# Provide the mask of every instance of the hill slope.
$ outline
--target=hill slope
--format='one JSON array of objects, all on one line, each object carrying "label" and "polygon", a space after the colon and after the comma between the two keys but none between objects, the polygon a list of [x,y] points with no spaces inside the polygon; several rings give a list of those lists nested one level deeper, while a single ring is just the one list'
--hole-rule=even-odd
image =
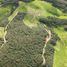
[{"label": "hill slope", "polygon": [[[1,4],[0,11],[0,36],[1,34],[0,39],[0,66],[3,67],[39,67],[43,66],[42,64],[44,59],[46,62],[46,67],[67,67],[67,59],[66,61],[67,53],[67,39],[66,41],[67,37],[67,14],[62,11],[66,9],[66,2],[67,1],[62,0],[61,3],[62,3],[65,4],[65,7],[61,8],[61,6],[60,1],[61,0],[52,1],[54,0],[46,0],[49,2],[38,0],[32,0],[28,2],[27,0],[26,2],[22,0],[21,1],[15,0],[17,1],[11,0],[13,1],[9,0],[6,1],[4,0],[3,1],[1,0],[0,3]],[[49,40],[49,33],[48,31],[52,32],[51,33],[51,37]],[[5,31],[7,31],[7,33],[5,36]],[[8,42],[3,42],[5,41],[4,39],[8,40],[6,41]],[[42,55],[43,53],[44,58],[43,60]],[[50,4],[52,3],[55,3],[55,5]],[[44,49],[45,44],[46,46]],[[58,6],[59,4],[60,4],[60,6]],[[49,3],[50,1],[51,3]],[[64,61],[61,61],[62,60]]]}]

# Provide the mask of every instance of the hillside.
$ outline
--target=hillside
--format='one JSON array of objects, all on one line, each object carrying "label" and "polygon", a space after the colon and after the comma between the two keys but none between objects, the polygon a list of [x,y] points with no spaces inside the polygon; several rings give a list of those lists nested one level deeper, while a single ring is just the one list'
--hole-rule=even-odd
[{"label": "hillside", "polygon": [[66,9],[67,5],[67,1],[65,0],[44,0],[51,3],[54,4],[52,5],[60,9],[65,12],[67,12],[67,7]]},{"label": "hillside", "polygon": [[0,67],[67,67],[67,9],[66,11],[67,1],[65,0],[34,0],[0,0]]}]

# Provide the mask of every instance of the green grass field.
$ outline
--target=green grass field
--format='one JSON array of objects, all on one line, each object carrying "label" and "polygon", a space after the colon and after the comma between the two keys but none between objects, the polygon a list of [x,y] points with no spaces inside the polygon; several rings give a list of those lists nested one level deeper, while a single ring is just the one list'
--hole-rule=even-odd
[{"label": "green grass field", "polygon": [[59,51],[55,51],[54,56],[54,62],[53,67],[67,67],[67,59],[66,61],[67,57],[67,32],[65,31],[64,31],[63,27],[58,27],[60,28],[56,28],[53,30],[57,33],[61,40],[56,43],[58,44],[54,47],[56,47],[60,50]]}]

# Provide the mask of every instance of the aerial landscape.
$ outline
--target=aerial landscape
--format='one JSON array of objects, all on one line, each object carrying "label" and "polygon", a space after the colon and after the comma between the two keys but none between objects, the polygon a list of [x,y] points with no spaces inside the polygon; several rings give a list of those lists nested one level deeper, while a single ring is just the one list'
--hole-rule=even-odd
[{"label": "aerial landscape", "polygon": [[0,0],[0,67],[67,67],[67,0]]}]

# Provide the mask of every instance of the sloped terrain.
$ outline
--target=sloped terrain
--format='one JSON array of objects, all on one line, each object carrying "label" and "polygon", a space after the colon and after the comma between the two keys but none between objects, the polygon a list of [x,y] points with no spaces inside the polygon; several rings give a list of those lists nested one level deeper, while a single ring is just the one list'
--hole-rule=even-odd
[{"label": "sloped terrain", "polygon": [[[45,1],[37,0],[0,0],[0,67],[67,67],[67,17],[66,8],[67,4],[66,0],[61,0],[63,1],[57,0],[49,0]],[[44,59],[45,63],[43,64],[42,65]],[[6,35],[5,33],[6,31]]]},{"label": "sloped terrain", "polygon": [[53,6],[54,6],[60,9],[65,12],[67,12],[67,0],[44,0],[53,4]]},{"label": "sloped terrain", "polygon": [[41,28],[41,26],[36,29],[35,27],[35,29],[31,29],[29,28],[25,25],[24,24],[21,20],[21,22],[17,20],[15,21],[14,21],[9,25],[8,32],[6,38],[8,42],[4,45],[2,49],[0,49],[0,66],[3,67],[4,64],[4,67],[10,67],[8,66],[13,67],[37,67],[41,64],[42,60],[41,53],[42,53],[42,49],[44,44],[44,39],[47,34],[44,29],[42,26]]}]

